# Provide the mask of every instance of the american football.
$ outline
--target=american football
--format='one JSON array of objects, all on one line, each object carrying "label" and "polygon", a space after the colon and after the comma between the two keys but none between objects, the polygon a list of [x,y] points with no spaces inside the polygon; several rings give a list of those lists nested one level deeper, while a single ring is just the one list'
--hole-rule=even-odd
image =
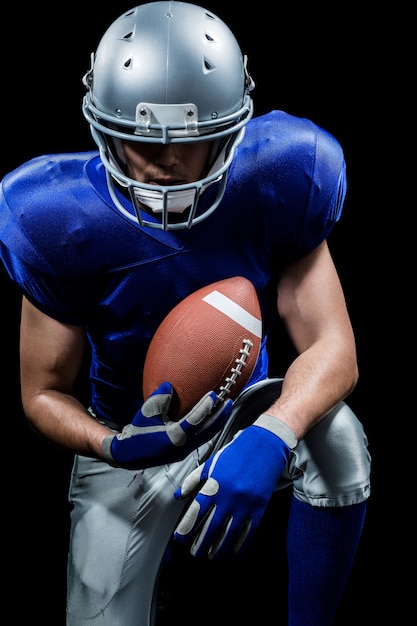
[{"label": "american football", "polygon": [[225,399],[235,399],[249,379],[253,371],[259,354],[262,337],[262,323],[260,307],[256,291],[252,283],[246,278],[239,276],[212,283],[192,293],[171,310],[155,332],[148,349],[143,370],[143,395],[145,399],[164,381],[170,382],[175,389],[169,412],[171,419],[182,417],[196,404],[205,393],[212,390]]}]

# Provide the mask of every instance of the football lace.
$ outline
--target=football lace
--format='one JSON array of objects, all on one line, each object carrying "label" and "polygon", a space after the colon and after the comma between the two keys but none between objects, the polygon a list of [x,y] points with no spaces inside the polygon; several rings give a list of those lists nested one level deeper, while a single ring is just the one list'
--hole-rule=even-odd
[{"label": "football lace", "polygon": [[223,399],[230,393],[232,388],[236,383],[238,378],[242,373],[243,368],[246,364],[247,359],[250,354],[250,350],[253,346],[253,343],[247,339],[243,339],[243,348],[239,350],[240,357],[236,359],[235,366],[231,368],[231,375],[225,378],[226,383],[220,387],[219,398]]}]

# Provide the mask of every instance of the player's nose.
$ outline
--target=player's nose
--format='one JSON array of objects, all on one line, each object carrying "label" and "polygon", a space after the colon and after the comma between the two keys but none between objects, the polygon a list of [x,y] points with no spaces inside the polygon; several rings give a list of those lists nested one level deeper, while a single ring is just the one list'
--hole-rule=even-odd
[{"label": "player's nose", "polygon": [[175,165],[180,161],[179,152],[175,144],[167,144],[165,145],[161,145],[157,151],[154,157],[155,163],[162,166],[167,167],[171,167]]}]

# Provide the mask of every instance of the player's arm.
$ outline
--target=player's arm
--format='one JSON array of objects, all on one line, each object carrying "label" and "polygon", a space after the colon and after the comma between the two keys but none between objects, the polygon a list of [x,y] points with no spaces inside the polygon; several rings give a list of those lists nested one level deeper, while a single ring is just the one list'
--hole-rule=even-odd
[{"label": "player's arm", "polygon": [[357,380],[357,370],[355,342],[341,286],[326,243],[322,243],[316,250],[286,269],[279,280],[277,287],[279,312],[299,354],[288,369],[284,378],[280,397],[266,412],[256,418],[253,424],[236,433],[235,438],[187,476],[182,485],[174,494],[178,499],[195,496],[173,535],[180,543],[191,544],[191,554],[219,558],[232,549],[236,552],[243,552],[251,540],[280,477],[290,457],[290,452],[314,424],[353,389]]},{"label": "player's arm", "polygon": [[38,310],[24,297],[22,307],[20,344],[21,384],[23,408],[29,422],[35,430],[57,444],[83,455],[103,459],[113,466],[135,469],[181,460],[193,450],[213,437],[224,425],[230,414],[232,401],[219,401],[214,392],[206,393],[187,414],[176,422],[172,422],[168,416],[173,389],[169,382],[163,383],[142,405],[130,423],[118,434],[96,421],[74,395],[74,384],[82,362],[86,340],[84,328],[61,323]]},{"label": "player's arm", "polygon": [[85,332],[82,327],[61,323],[40,311],[24,297],[22,301],[20,343],[21,390],[23,409],[30,425],[38,432],[57,444],[80,454],[101,458],[102,439],[112,431],[93,419],[74,395],[74,384],[82,362],[86,341]]},{"label": "player's arm", "polygon": [[278,297],[277,302],[279,312],[285,326],[299,355],[290,366],[285,376],[280,397],[267,413],[277,417],[291,428],[299,439],[341,400],[351,393],[357,383],[358,373],[354,335],[339,277],[329,251],[327,243],[323,242],[318,248],[285,269],[278,283],[277,290]]}]

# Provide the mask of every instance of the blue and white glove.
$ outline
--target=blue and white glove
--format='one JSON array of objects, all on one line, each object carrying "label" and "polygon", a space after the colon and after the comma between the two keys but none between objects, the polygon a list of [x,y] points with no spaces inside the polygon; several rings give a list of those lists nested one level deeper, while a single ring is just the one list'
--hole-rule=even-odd
[{"label": "blue and white glove", "polygon": [[195,556],[206,556],[211,559],[222,557],[232,550],[236,553],[242,553],[250,542],[257,528],[289,458],[290,450],[298,444],[295,434],[287,425],[271,415],[262,414],[253,424],[238,432],[230,442],[187,476],[182,485],[174,494],[177,499],[182,499],[195,494],[199,490],[174,532],[174,539],[183,544],[191,544],[190,553]]},{"label": "blue and white glove", "polygon": [[231,412],[232,406],[232,400],[225,401],[221,399],[212,391],[203,396],[199,402],[183,417],[176,421],[171,420],[168,413],[173,394],[173,386],[168,382],[163,382],[143,404],[130,424],[126,425],[120,433],[105,437],[102,446],[103,457],[110,465],[127,469],[141,469],[182,460],[191,452],[210,439],[224,426]]}]

